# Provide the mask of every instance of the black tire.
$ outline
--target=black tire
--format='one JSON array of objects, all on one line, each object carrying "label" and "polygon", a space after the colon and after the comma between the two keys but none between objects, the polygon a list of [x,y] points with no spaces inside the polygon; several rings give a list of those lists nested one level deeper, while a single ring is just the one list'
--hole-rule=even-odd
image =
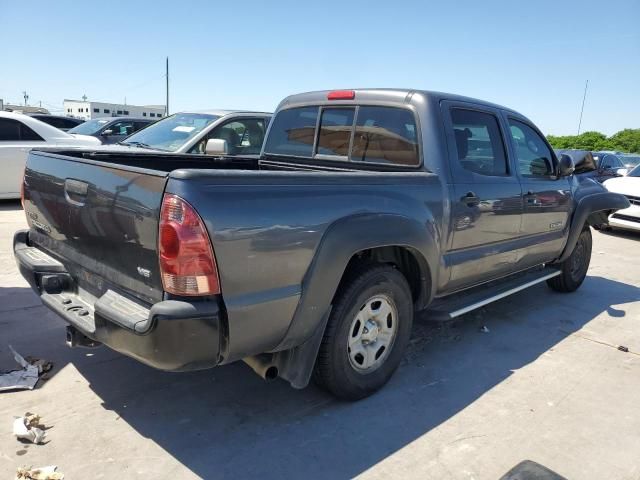
[{"label": "black tire", "polygon": [[[338,397],[347,400],[356,400],[369,396],[386,384],[399,365],[410,337],[413,319],[413,304],[410,289],[405,276],[389,265],[368,264],[360,267],[342,284],[334,300],[332,310],[319,351],[314,370],[313,378],[316,383]],[[378,365],[370,371],[358,370],[350,357],[352,351],[349,345],[350,339],[356,336],[350,331],[359,328],[357,318],[367,302],[375,308],[375,298],[384,298],[388,305],[395,309],[395,333],[388,349],[383,348],[383,353],[376,351],[374,358]],[[367,345],[374,349],[377,339]],[[354,321],[356,327],[351,326]]]},{"label": "black tire", "polygon": [[560,265],[561,274],[548,280],[547,283],[553,290],[564,293],[572,292],[578,289],[585,279],[590,262],[592,247],[592,237],[590,229],[586,228],[581,233],[571,255],[563,262]]}]

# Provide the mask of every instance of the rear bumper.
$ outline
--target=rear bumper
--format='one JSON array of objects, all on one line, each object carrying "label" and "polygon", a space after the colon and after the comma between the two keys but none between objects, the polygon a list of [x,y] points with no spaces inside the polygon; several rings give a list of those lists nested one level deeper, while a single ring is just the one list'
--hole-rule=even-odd
[{"label": "rear bumper", "polygon": [[30,246],[28,240],[28,231],[19,231],[14,236],[14,254],[20,272],[39,296],[45,305],[86,336],[152,367],[169,371],[185,371],[209,368],[219,364],[221,311],[217,300],[200,301],[167,300],[148,306],[109,289],[101,298],[95,298],[78,288],[62,263],[36,247]]}]

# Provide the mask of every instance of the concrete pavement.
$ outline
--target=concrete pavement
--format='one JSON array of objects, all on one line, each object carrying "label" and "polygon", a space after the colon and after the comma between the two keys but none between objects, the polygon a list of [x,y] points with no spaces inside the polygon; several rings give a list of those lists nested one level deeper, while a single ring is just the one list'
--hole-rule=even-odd
[{"label": "concrete pavement", "polygon": [[[20,353],[54,361],[53,376],[33,391],[0,393],[0,478],[11,478],[18,466],[56,464],[68,479],[205,478],[337,478],[496,479],[522,460],[531,459],[570,479],[640,479],[640,235],[595,233],[592,263],[587,280],[578,292],[566,295],[554,293],[542,284],[465,316],[462,321],[442,328],[418,321],[411,346],[399,371],[381,392],[358,403],[341,403],[313,386],[298,392],[281,381],[266,384],[242,364],[197,373],[173,374],[156,371],[104,348],[89,350],[67,348],[64,344],[64,322],[44,308],[17,272],[10,248],[13,232],[25,224],[18,202],[1,202],[0,207],[0,369],[14,366],[6,344],[12,344]],[[38,412],[51,428],[46,445],[24,445],[11,436],[12,419],[27,411]],[[628,346],[629,352],[618,351],[617,345]],[[490,333],[478,332],[486,324]]]}]

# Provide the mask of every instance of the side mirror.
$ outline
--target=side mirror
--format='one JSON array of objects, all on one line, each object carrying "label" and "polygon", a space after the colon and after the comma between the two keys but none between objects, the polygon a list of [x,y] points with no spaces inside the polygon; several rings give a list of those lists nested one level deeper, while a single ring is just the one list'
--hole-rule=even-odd
[{"label": "side mirror", "polygon": [[573,174],[575,170],[575,165],[573,160],[570,156],[565,154],[561,154],[558,162],[557,173],[557,177],[564,177],[569,176]]},{"label": "side mirror", "polygon": [[628,174],[629,170],[628,168],[618,168],[615,172],[617,175],[621,176],[625,176]]},{"label": "side mirror", "polygon": [[106,129],[100,134],[103,136],[108,136],[113,135],[113,130],[111,129]]},{"label": "side mirror", "polygon": [[219,156],[223,156],[228,154],[228,148],[227,141],[223,139],[208,139],[205,148],[205,154],[208,155]]}]

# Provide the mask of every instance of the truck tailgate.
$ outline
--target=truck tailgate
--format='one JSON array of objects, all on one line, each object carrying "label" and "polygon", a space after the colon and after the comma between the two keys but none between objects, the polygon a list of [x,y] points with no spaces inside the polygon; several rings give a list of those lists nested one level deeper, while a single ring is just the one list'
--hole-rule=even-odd
[{"label": "truck tailgate", "polygon": [[25,172],[24,207],[30,230],[29,242],[48,252],[62,263],[71,275],[78,287],[97,297],[102,297],[109,289],[152,303],[162,300],[162,288],[157,251],[159,213],[168,172],[101,162],[52,153],[32,152],[29,156]]}]

